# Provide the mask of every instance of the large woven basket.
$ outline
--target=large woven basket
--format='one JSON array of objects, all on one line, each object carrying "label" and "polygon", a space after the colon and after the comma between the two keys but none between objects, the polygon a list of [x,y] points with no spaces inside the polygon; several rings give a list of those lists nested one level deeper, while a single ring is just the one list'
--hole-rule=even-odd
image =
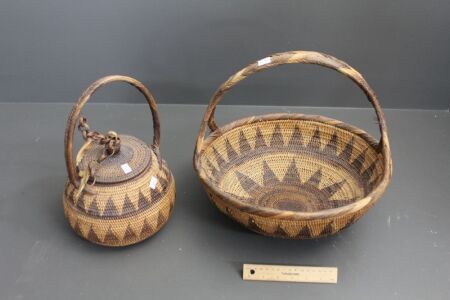
[{"label": "large woven basket", "polygon": [[[166,163],[161,157],[159,149],[160,141],[160,128],[158,111],[155,100],[148,89],[141,82],[126,76],[115,75],[102,78],[93,83],[82,95],[74,105],[68,119],[65,135],[65,153],[66,163],[69,179],[66,185],[63,197],[64,213],[74,231],[81,237],[94,243],[106,246],[124,246],[136,243],[148,238],[160,230],[167,222],[174,206],[175,198],[175,181]],[[111,132],[106,135],[102,135],[94,131],[90,131],[85,119],[81,118],[78,127],[81,131],[86,142],[78,152],[75,162],[73,156],[73,141],[76,124],[79,119],[82,108],[97,89],[106,84],[117,81],[125,82],[137,88],[145,97],[151,110],[153,118],[153,142],[150,146],[135,137]]]},{"label": "large woven basket", "polygon": [[[194,156],[194,166],[210,198],[222,212],[251,230],[269,236],[297,239],[316,238],[334,234],[358,220],[382,195],[390,182],[392,167],[391,155],[385,118],[375,94],[361,75],[346,63],[326,54],[306,51],[294,51],[272,55],[243,68],[221,85],[214,95],[205,113],[198,136]],[[293,63],[299,63],[320,65],[337,71],[348,77],[362,89],[375,109],[381,133],[379,142],[362,130],[342,122],[321,116],[298,114],[274,114],[245,118],[219,128],[214,119],[214,112],[223,95],[239,82],[252,74],[271,67]],[[207,125],[212,133],[205,139]]]}]

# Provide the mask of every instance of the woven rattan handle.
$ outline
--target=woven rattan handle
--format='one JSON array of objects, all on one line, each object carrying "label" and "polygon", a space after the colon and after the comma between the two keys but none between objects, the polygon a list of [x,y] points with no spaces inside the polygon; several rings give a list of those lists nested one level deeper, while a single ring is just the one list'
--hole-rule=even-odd
[{"label": "woven rattan handle", "polygon": [[268,68],[280,65],[298,63],[320,65],[337,71],[343,74],[352,80],[362,89],[373,106],[377,116],[381,133],[379,148],[389,148],[386,122],[380,105],[374,92],[360,73],[344,62],[336,58],[329,55],[317,52],[307,51],[290,51],[292,52],[277,53],[249,65],[230,77],[220,86],[213,96],[211,101],[204,115],[197,140],[196,149],[196,153],[200,152],[202,147],[204,136],[206,132],[206,125],[208,125],[211,131],[216,131],[218,127],[215,121],[214,116],[215,110],[225,93],[238,83],[250,75]]},{"label": "woven rattan handle", "polygon": [[115,75],[111,75],[99,79],[86,89],[78,100],[74,105],[68,119],[65,134],[65,153],[66,165],[70,182],[75,186],[78,186],[77,179],[77,174],[75,168],[73,157],[73,140],[76,124],[80,116],[80,111],[97,89],[106,84],[113,82],[120,81],[125,82],[137,88],[145,97],[150,107],[153,120],[153,141],[152,148],[158,160],[161,160],[159,148],[160,144],[160,125],[159,116],[156,103],[151,93],[142,83],[137,80],[127,76]]}]

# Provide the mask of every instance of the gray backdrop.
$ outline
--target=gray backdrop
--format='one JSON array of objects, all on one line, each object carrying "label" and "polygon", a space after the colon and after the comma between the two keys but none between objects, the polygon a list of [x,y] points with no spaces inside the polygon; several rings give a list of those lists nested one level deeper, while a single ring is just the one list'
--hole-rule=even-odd
[{"label": "gray backdrop", "polygon": [[[245,65],[271,53],[296,49],[317,50],[332,54],[346,61],[362,72],[377,92],[384,107],[443,109],[449,109],[450,83],[450,0],[435,1],[405,0],[398,1],[348,0],[343,1],[231,0],[224,1],[202,0],[126,0],[78,0],[2,0],[0,4],[0,102],[73,102],[90,82],[103,75],[117,73],[132,75],[146,83],[154,93],[159,103],[206,103],[213,92],[227,77]],[[272,104],[314,106],[366,106],[361,93],[345,78],[314,66],[286,66],[253,76],[225,99],[227,104]],[[119,85],[99,93],[95,101],[120,102],[133,102],[142,101],[137,94]]]}]

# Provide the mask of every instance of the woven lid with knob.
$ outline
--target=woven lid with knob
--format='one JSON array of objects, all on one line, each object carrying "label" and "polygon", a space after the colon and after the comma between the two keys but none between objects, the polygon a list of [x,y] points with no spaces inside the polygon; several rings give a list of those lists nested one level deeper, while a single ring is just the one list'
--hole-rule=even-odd
[{"label": "woven lid with knob", "polygon": [[[120,135],[121,143],[119,152],[104,159],[101,163],[101,168],[98,169],[95,175],[95,179],[97,183],[117,183],[129,180],[139,175],[150,166],[151,162],[152,150],[148,147],[146,143],[133,136],[124,135]],[[104,151],[104,146],[97,144],[93,144],[89,149],[85,151],[81,160],[77,167],[80,169],[86,169],[90,163],[95,163]]]}]

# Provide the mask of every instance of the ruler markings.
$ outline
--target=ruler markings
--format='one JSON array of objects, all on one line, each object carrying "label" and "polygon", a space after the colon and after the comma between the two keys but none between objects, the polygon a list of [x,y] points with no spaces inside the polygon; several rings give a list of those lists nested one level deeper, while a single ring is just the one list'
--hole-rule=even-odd
[{"label": "ruler markings", "polygon": [[243,269],[243,279],[246,280],[273,281],[296,282],[321,283],[337,283],[337,268],[333,267],[319,267],[297,266],[268,265],[252,264],[244,264]]}]

